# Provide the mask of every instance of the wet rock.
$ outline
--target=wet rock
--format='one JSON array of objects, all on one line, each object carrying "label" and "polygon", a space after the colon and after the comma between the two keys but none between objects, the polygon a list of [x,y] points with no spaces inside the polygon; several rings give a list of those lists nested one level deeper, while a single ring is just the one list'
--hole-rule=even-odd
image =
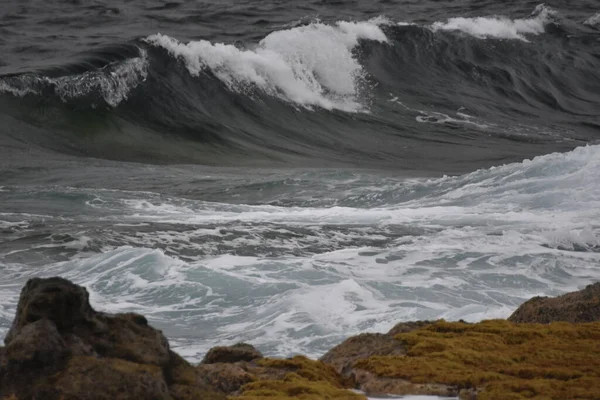
[{"label": "wet rock", "polygon": [[519,323],[543,323],[545,324],[556,321],[562,321],[575,323],[580,322],[589,322],[600,321],[600,282],[588,286],[584,289],[579,291],[569,293],[555,298],[543,297],[534,297],[520,306],[507,320]]},{"label": "wet rock", "polygon": [[97,312],[91,307],[87,290],[61,278],[29,280],[21,292],[15,319],[5,339],[6,348],[0,348],[0,399],[6,398],[62,400],[115,399],[184,400],[201,398],[208,400],[224,400],[224,396],[207,385],[196,369],[169,349],[169,345],[162,332],[151,327],[143,316],[130,313],[113,315]]},{"label": "wet rock", "polygon": [[264,357],[261,352],[251,345],[244,343],[239,343],[232,346],[222,346],[211,348],[203,359],[202,364],[227,363],[233,363],[241,361],[250,361]]}]

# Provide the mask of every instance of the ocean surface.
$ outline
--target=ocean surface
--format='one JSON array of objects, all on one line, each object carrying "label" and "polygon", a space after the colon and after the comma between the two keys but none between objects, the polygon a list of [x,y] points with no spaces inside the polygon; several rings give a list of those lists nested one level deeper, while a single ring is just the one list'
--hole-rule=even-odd
[{"label": "ocean surface", "polygon": [[305,353],[316,358],[348,336],[367,331],[384,332],[400,321],[427,319],[468,320],[507,317],[523,301],[535,295],[559,295],[600,279],[600,4],[599,0],[539,1],[443,0],[219,0],[198,1],[4,0],[0,14],[0,338],[9,330],[22,284],[30,277],[61,275],[87,287],[94,307],[107,312],[140,312],[165,333],[176,351],[197,362],[212,345],[247,341],[272,357]]}]

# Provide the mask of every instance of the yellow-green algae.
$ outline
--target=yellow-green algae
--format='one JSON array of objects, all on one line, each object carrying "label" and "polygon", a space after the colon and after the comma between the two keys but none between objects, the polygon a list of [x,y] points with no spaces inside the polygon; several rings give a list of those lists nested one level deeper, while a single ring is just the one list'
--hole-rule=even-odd
[{"label": "yellow-green algae", "polygon": [[432,325],[407,333],[402,333],[394,336],[407,347],[407,356],[376,356],[356,362],[355,366],[383,377],[406,379],[414,383],[436,383],[454,385],[460,388],[473,388],[482,389],[477,400],[548,399],[600,399],[600,322],[575,324],[568,323],[536,324],[517,324],[502,320],[491,320],[473,324],[440,321]]},{"label": "yellow-green algae", "polygon": [[247,384],[242,387],[240,396],[233,397],[229,399],[248,400],[257,400],[261,399],[278,400],[294,399],[315,400],[329,399],[342,400],[364,400],[366,397],[342,388],[348,384],[332,367],[319,361],[314,361],[302,356],[297,356],[290,359],[261,359],[256,363],[261,367],[277,370],[281,370],[286,374],[280,379],[265,379]]}]

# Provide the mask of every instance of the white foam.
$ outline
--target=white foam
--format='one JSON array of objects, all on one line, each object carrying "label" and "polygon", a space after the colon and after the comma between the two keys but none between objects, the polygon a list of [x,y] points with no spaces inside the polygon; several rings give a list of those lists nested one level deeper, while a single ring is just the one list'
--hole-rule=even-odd
[{"label": "white foam", "polygon": [[[478,171],[461,176],[411,180],[343,174],[338,185],[329,177],[322,194],[342,193],[341,203],[350,199],[363,207],[335,206],[285,207],[212,203],[148,193],[67,189],[77,198],[102,200],[83,205],[82,213],[102,217],[103,225],[112,226],[101,232],[81,232],[72,247],[79,248],[94,234],[116,243],[129,242],[133,247],[106,248],[102,254],[49,263],[42,270],[47,276],[61,275],[89,287],[94,305],[106,311],[136,311],[147,315],[152,323],[164,330],[178,352],[197,362],[214,343],[252,342],[269,355],[286,356],[297,352],[317,357],[347,336],[367,331],[385,332],[399,321],[436,318],[475,320],[506,317],[523,301],[535,295],[555,295],[578,289],[600,278],[600,144]],[[0,255],[0,334],[8,328],[21,285],[28,277],[40,274],[40,268],[6,262],[25,258]],[[8,223],[31,219],[20,214],[0,213]],[[324,180],[323,175],[314,174],[307,187]],[[43,244],[33,243],[27,250],[43,250]],[[153,229],[132,228],[143,223]],[[113,233],[112,220],[121,224]]]},{"label": "white foam", "polygon": [[67,76],[54,79],[50,79],[54,86],[59,96],[64,100],[82,97],[94,91],[98,90],[103,98],[110,106],[115,107],[123,101],[127,99],[130,92],[147,78],[147,70],[148,64],[146,52],[140,49],[141,56],[129,59],[123,62],[107,67],[100,71],[90,71],[76,77]]},{"label": "white foam", "polygon": [[15,96],[23,97],[29,94],[38,95],[42,94],[45,87],[51,87],[58,96],[64,101],[75,99],[96,93],[101,96],[108,105],[115,107],[128,98],[130,92],[146,79],[148,64],[146,52],[140,48],[140,56],[107,66],[102,69],[89,71],[78,75],[69,75],[56,78],[33,75],[25,75],[0,79],[0,92],[9,93]]},{"label": "white foam", "polygon": [[5,80],[0,80],[0,92],[12,94],[13,96],[20,97],[24,97],[30,94],[37,95],[41,92],[33,87],[21,86],[15,85],[10,83]]},{"label": "white foam", "polygon": [[595,26],[600,24],[600,13],[597,13],[589,18],[583,23],[590,26]]},{"label": "white foam", "polygon": [[360,100],[360,85],[365,73],[352,51],[361,39],[387,42],[387,38],[379,26],[387,21],[380,18],[365,22],[339,22],[334,25],[319,23],[273,32],[263,39],[255,49],[241,49],[231,45],[206,41],[195,41],[184,44],[166,35],[156,34],[145,39],[151,44],[165,48],[174,56],[181,58],[192,75],[196,76],[207,68],[231,90],[246,94],[257,88],[269,94],[302,106],[315,106],[352,112],[366,110]]},{"label": "white foam", "polygon": [[436,22],[430,27],[435,31],[441,30],[450,31],[460,31],[479,38],[515,39],[524,41],[528,41],[525,35],[537,35],[543,33],[546,25],[552,21],[552,17],[556,12],[550,8],[542,4],[537,6],[531,17],[523,19],[513,19],[503,16],[481,17],[470,18],[460,17],[450,18],[445,22]]}]

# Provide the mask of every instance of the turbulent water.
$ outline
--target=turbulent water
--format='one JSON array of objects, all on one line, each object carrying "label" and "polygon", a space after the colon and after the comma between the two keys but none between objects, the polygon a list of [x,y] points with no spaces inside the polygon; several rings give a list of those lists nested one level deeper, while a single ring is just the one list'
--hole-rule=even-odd
[{"label": "turbulent water", "polygon": [[89,288],[93,304],[100,310],[140,312],[166,333],[176,351],[196,361],[215,343],[252,342],[268,355],[308,354],[316,357],[347,336],[366,331],[385,331],[399,321],[437,318],[475,320],[508,316],[523,300],[535,295],[557,295],[600,279],[600,6],[596,0],[563,2],[453,0],[223,1],[131,1],[116,5],[102,0],[8,2],[0,16],[0,337],[9,329],[21,285],[30,277],[61,275]]}]

